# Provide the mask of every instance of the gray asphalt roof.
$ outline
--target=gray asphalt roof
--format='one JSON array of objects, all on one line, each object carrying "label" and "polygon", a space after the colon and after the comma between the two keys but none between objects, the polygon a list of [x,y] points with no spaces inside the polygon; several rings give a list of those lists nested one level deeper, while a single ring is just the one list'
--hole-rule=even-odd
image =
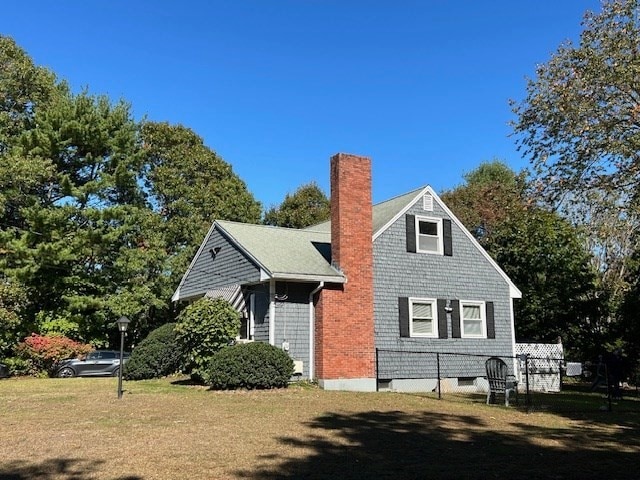
[{"label": "gray asphalt roof", "polygon": [[345,281],[344,275],[330,265],[330,233],[311,230],[305,230],[223,221],[216,221],[217,226],[274,278],[321,280],[341,283]]},{"label": "gray asphalt roof", "polygon": [[[377,204],[373,206],[373,230],[372,234],[375,234],[386,225],[418,195],[427,187],[422,187],[415,190],[398,196],[383,202]],[[304,230],[311,230],[330,233],[331,227],[331,222],[327,221],[310,227]]]},{"label": "gray asphalt roof", "polygon": [[[334,282],[343,282],[345,279],[343,274],[331,266],[330,259],[331,225],[329,221],[304,229],[296,229],[223,221],[215,221],[219,228],[274,278],[309,279],[321,279]],[[421,188],[393,198],[373,206],[373,234],[382,228],[413,200],[425,188]]]},{"label": "gray asphalt roof", "polygon": [[[346,281],[345,275],[331,265],[331,225],[329,221],[303,229],[296,229],[223,221],[217,220],[215,225],[264,270],[270,277],[278,279],[324,281],[342,283]],[[428,187],[422,187],[373,206],[373,238],[398,215]],[[510,286],[512,298],[521,298],[521,293],[502,270],[466,229],[456,220],[468,237],[504,278]],[[454,218],[453,213],[448,212]]]}]

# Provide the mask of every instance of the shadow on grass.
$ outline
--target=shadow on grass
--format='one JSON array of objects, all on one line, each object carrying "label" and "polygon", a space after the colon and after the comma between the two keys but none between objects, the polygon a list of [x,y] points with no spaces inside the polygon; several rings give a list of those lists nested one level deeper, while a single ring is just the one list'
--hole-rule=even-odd
[{"label": "shadow on grass", "polygon": [[290,448],[290,453],[284,457],[265,456],[255,470],[235,472],[240,478],[268,479],[377,479],[384,478],[419,479],[489,479],[493,478],[524,479],[628,479],[637,474],[637,461],[640,451],[640,435],[637,428],[620,430],[581,428],[546,428],[518,423],[517,416],[506,431],[493,431],[492,425],[495,421],[488,408],[485,416],[446,415],[427,413],[417,415],[394,411],[351,414],[330,413],[317,417],[308,425],[316,431],[305,438],[280,437],[279,441]]},{"label": "shadow on grass", "polygon": [[[24,461],[16,461],[0,463],[0,480],[86,480],[96,478],[97,467],[105,462],[100,462],[77,459],[65,458],[59,458],[57,459],[50,459],[40,463],[31,463]],[[114,480],[142,480],[142,477],[130,475],[110,477]]]},{"label": "shadow on grass", "polygon": [[552,393],[541,393],[535,392],[531,394],[529,405],[523,409],[533,413],[540,412],[547,412],[559,415],[572,420],[581,421],[588,421],[592,424],[609,425],[621,428],[640,428],[640,399],[635,391],[624,391],[622,398],[609,400],[606,389],[593,392],[583,385],[569,385],[564,387],[562,392]]}]

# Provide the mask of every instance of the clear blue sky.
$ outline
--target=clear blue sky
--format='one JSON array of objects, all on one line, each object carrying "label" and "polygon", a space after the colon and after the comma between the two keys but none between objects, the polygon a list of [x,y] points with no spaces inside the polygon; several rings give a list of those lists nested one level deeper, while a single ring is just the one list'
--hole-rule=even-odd
[{"label": "clear blue sky", "polygon": [[600,10],[599,0],[386,1],[378,0],[95,0],[3,0],[0,12],[0,33],[14,38],[38,64],[48,67],[78,91],[87,86],[90,92],[130,102],[135,117],[186,125],[202,136],[207,144],[230,163],[257,199],[269,207],[304,183],[315,181],[328,193],[328,158],[337,151],[371,156],[373,163],[373,193],[376,203],[429,183],[437,192],[460,185],[463,175],[484,161],[500,157],[517,171],[528,164],[517,152],[508,124],[513,117],[507,100],[524,98],[527,76],[533,76],[536,64],[544,63],[564,39],[577,40],[584,10]]}]

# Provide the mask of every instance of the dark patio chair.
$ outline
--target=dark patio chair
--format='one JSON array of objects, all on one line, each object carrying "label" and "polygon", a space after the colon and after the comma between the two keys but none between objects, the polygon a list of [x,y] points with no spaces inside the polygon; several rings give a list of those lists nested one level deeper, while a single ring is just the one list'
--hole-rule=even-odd
[{"label": "dark patio chair", "polygon": [[496,398],[501,395],[504,396],[505,406],[509,406],[509,400],[511,396],[515,397],[517,402],[517,382],[514,376],[508,374],[508,368],[506,363],[501,359],[497,357],[491,357],[485,362],[486,370],[486,375],[488,383],[487,404],[492,404],[496,403]]}]

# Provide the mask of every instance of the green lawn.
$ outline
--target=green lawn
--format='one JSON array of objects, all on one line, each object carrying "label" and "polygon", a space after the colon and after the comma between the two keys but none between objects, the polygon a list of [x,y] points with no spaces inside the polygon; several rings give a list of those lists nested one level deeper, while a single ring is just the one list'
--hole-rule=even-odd
[{"label": "green lawn", "polygon": [[296,479],[300,478],[337,479],[417,478],[438,479],[541,479],[638,478],[640,451],[640,418],[637,413],[605,412],[558,413],[540,412],[526,413],[513,408],[485,405],[482,400],[465,402],[433,399],[408,394],[328,392],[307,386],[295,386],[281,391],[215,392],[175,380],[124,382],[125,395],[118,401],[116,379],[7,379],[0,382],[0,479],[74,479]]}]

